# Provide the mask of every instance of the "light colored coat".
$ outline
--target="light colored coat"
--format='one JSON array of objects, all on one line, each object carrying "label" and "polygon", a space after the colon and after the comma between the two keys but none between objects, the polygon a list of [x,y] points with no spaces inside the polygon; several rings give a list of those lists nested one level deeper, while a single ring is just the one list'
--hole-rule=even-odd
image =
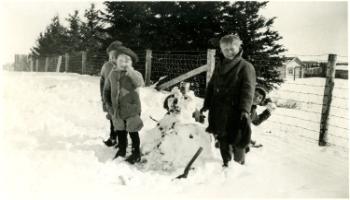
[{"label": "light colored coat", "polygon": [[113,124],[116,130],[126,130],[130,132],[135,132],[140,130],[144,126],[140,117],[141,111],[141,103],[138,88],[144,85],[144,81],[141,73],[133,69],[128,73],[125,71],[118,68],[114,68],[110,73],[107,81],[105,85],[103,94],[108,112],[112,117]]}]

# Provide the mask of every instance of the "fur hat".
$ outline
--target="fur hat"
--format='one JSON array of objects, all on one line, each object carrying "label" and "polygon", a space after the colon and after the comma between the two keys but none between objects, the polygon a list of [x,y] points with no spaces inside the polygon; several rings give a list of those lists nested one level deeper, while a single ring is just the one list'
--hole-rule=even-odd
[{"label": "fur hat", "polygon": [[136,53],[130,49],[124,46],[120,46],[115,49],[112,49],[117,51],[117,56],[119,56],[121,54],[125,54],[131,57],[133,62],[133,63],[137,63],[139,60],[139,59]]},{"label": "fur hat", "polygon": [[263,95],[263,97],[262,101],[264,101],[267,95],[267,91],[263,86],[259,85],[257,85],[255,89],[256,91],[260,91],[258,92]]},{"label": "fur hat", "polygon": [[110,51],[115,50],[119,47],[122,46],[122,42],[117,40],[113,42],[107,47],[106,51],[107,55]]}]

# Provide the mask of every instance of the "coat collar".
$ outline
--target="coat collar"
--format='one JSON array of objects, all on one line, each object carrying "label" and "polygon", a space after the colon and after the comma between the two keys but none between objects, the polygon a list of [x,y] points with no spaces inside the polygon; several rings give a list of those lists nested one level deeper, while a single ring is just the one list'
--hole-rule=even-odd
[{"label": "coat collar", "polygon": [[241,49],[237,54],[231,61],[231,59],[227,59],[225,58],[222,63],[222,67],[224,68],[220,70],[222,75],[223,74],[224,74],[228,72],[236,66],[242,59],[243,50]]}]

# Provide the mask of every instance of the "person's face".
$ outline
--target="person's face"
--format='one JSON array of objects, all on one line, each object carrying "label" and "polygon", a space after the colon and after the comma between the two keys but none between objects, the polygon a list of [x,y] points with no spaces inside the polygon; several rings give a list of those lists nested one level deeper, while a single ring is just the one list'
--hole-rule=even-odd
[{"label": "person's face", "polygon": [[131,57],[125,54],[121,54],[119,55],[117,56],[119,57],[113,57],[112,60],[117,66],[125,70],[129,67],[133,66],[132,65],[132,61]]},{"label": "person's face", "polygon": [[239,43],[238,45],[236,42],[231,42],[233,43],[220,43],[220,47],[223,54],[225,58],[229,59],[233,59],[238,53],[240,49]]},{"label": "person's face", "polygon": [[262,102],[263,98],[263,95],[259,92],[256,91],[254,95],[253,104],[254,105],[258,105]]},{"label": "person's face", "polygon": [[108,53],[108,58],[110,62],[114,62],[112,61],[117,59],[116,58],[114,54],[115,51],[113,50]]}]

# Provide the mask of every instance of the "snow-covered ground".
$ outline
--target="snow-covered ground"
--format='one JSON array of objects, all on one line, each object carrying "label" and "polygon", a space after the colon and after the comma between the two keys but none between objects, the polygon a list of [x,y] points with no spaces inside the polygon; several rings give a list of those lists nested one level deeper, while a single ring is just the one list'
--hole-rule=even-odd
[{"label": "snow-covered ground", "polygon": [[[242,166],[234,163],[226,170],[222,170],[220,154],[210,142],[210,138],[204,131],[205,125],[194,122],[190,116],[194,108],[201,105],[202,100],[195,98],[188,108],[183,109],[183,114],[174,128],[180,136],[175,138],[171,133],[161,145],[166,157],[162,158],[154,152],[145,157],[148,162],[133,166],[121,160],[111,160],[117,150],[105,147],[102,142],[108,135],[109,125],[102,110],[99,92],[99,77],[65,73],[4,72],[1,78],[3,89],[1,96],[3,111],[2,116],[3,132],[0,139],[1,153],[1,170],[0,191],[2,199],[112,199],[130,198],[205,199],[231,199],[235,197],[283,198],[288,197],[320,198],[349,197],[348,168],[348,131],[344,129],[330,129],[329,140],[333,145],[326,147],[319,147],[316,141],[318,137],[317,133],[309,130],[318,131],[319,125],[313,125],[304,119],[316,121],[320,118],[316,105],[307,102],[314,102],[322,103],[322,98],[316,96],[305,100],[302,94],[293,94],[286,92],[292,90],[300,92],[315,92],[314,88],[309,90],[304,84],[324,86],[324,79],[314,78],[300,80],[283,85],[277,92],[273,92],[270,96],[304,101],[294,109],[278,108],[269,120],[253,130],[253,138],[263,144],[263,148],[251,149],[247,156],[246,165]],[[145,126],[140,133],[143,151],[150,149],[149,145],[160,137],[155,123],[149,116],[159,120],[163,118],[165,111],[162,107],[163,101],[169,93],[158,92],[151,88],[141,88],[141,95],[143,110],[142,116]],[[176,180],[172,179],[182,173],[184,166],[200,145],[205,148],[187,179]],[[337,80],[334,93],[342,98],[348,98],[348,91],[336,88],[347,88],[347,80]],[[348,119],[348,111],[331,109],[331,114]],[[330,124],[347,127],[347,120],[340,121],[331,117]],[[333,100],[335,107],[343,107],[348,105]],[[174,160],[171,166],[165,167],[166,158]],[[324,93],[321,86],[317,94]]]}]

